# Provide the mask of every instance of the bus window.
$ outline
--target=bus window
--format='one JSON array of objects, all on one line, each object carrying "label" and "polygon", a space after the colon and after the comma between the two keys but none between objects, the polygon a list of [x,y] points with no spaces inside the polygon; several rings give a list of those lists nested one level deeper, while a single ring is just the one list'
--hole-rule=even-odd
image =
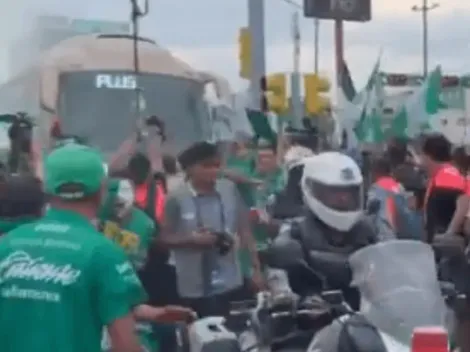
[{"label": "bus window", "polygon": [[125,140],[135,131],[137,124],[135,86],[139,86],[141,98],[141,117],[156,115],[164,122],[167,135],[167,141],[166,145],[172,153],[176,153],[196,141],[205,139],[205,132],[208,128],[209,120],[208,113],[204,103],[204,92],[202,84],[182,78],[156,74],[142,74],[136,82],[132,74],[115,72],[73,72],[61,74],[60,89],[64,98],[60,101],[59,112],[64,132],[81,136],[87,139],[91,145],[98,147],[106,154],[115,152],[121,144]]}]

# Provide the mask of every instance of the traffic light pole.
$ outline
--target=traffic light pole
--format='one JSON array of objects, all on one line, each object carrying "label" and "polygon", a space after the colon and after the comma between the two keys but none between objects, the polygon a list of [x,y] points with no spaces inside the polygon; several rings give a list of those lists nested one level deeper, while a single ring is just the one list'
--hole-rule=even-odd
[{"label": "traffic light pole", "polygon": [[265,46],[265,25],[264,16],[265,18],[264,0],[248,0],[248,24],[251,35],[251,55],[252,53],[251,62],[251,74],[250,85],[251,107],[256,110],[260,110],[262,107],[262,99],[261,78],[266,75]]}]

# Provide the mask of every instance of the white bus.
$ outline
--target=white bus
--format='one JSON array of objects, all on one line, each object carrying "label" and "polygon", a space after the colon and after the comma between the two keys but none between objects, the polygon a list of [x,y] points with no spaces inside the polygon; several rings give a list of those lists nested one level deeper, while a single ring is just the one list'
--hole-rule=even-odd
[{"label": "white bus", "polygon": [[196,140],[207,139],[211,137],[211,126],[208,106],[204,98],[206,84],[211,80],[210,75],[197,71],[151,40],[139,37],[139,63],[140,75],[134,76],[133,45],[133,37],[125,34],[99,34],[74,37],[63,41],[44,54],[35,66],[23,72],[18,76],[0,86],[0,110],[6,112],[24,111],[37,118],[37,139],[42,149],[50,145],[50,128],[56,119],[59,123],[64,134],[80,135],[107,155],[112,155],[118,148],[136,129],[137,124],[135,110],[136,99],[135,86],[140,87],[142,98],[142,116],[156,115],[164,121],[168,138],[164,152],[175,154]]}]

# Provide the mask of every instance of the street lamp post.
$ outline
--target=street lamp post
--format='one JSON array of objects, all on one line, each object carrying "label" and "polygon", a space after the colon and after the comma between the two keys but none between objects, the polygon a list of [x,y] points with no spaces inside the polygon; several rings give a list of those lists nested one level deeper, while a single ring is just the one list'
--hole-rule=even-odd
[{"label": "street lamp post", "polygon": [[318,18],[315,18],[314,21],[314,70],[315,74],[318,74],[319,70],[319,43],[320,39],[319,38],[320,22]]},{"label": "street lamp post", "polygon": [[423,44],[422,42],[423,48],[423,74],[426,79],[428,72],[428,12],[435,9],[439,7],[439,3],[428,4],[428,0],[423,0],[422,4],[421,6],[415,5],[412,7],[412,11],[418,12],[422,13],[423,37],[422,36]]}]

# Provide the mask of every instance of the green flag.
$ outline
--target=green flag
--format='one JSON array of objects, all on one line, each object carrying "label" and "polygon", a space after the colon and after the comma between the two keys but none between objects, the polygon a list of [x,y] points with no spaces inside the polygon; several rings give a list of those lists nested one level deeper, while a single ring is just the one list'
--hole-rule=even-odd
[{"label": "green flag", "polygon": [[384,92],[382,80],[380,74],[380,55],[362,93],[363,97],[363,106],[361,116],[355,128],[357,138],[360,142],[373,143],[381,143],[384,139],[384,135],[382,130],[381,113],[383,108]]},{"label": "green flag", "polygon": [[247,115],[253,130],[256,139],[264,139],[270,142],[274,145],[277,143],[277,135],[271,126],[265,113],[258,111],[247,109]]},{"label": "green flag", "polygon": [[422,132],[424,128],[429,128],[431,118],[444,106],[440,100],[441,86],[441,69],[439,65],[430,74],[424,82],[422,86],[412,94],[398,111],[392,121],[391,131],[394,136],[413,137]]}]

